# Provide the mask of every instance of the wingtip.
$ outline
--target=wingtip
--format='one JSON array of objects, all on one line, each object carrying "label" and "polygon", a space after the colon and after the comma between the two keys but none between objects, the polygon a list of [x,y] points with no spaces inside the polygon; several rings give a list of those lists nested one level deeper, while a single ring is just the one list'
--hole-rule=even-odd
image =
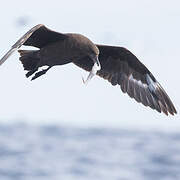
[{"label": "wingtip", "polygon": [[170,115],[174,116],[178,113],[176,112],[171,112],[167,111],[169,112],[164,113],[166,112],[162,112],[166,115],[169,116]]},{"label": "wingtip", "polygon": [[38,27],[37,28],[44,26],[44,24],[38,24],[33,27],[34,28]]},{"label": "wingtip", "polygon": [[169,97],[162,88],[162,86],[159,90],[161,97],[160,101],[159,99],[159,104],[161,104],[161,109],[166,115],[170,115],[168,114],[175,116],[173,115],[177,114],[177,109],[176,111],[175,107]]},{"label": "wingtip", "polygon": [[165,91],[159,83],[160,82],[157,82],[155,78],[153,80],[153,76],[150,74],[146,74],[146,79],[149,89],[154,97],[157,101],[160,107],[161,112],[162,112],[168,116],[168,114],[174,115],[178,113],[177,112],[174,105],[173,104],[171,100]]}]

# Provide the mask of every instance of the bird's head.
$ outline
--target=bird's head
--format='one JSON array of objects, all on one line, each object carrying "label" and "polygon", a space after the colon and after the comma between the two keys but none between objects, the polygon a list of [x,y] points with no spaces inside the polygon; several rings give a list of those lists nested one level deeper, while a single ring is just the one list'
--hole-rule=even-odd
[{"label": "bird's head", "polygon": [[68,33],[68,35],[70,38],[70,43],[72,48],[74,48],[76,53],[80,56],[87,56],[95,63],[96,63],[98,70],[100,70],[101,66],[100,67],[100,63],[98,59],[99,54],[99,50],[97,46],[88,38],[80,34],[74,34]]},{"label": "bird's head", "polygon": [[97,46],[93,43],[90,41],[88,45],[87,44],[88,48],[88,54],[91,60],[92,59],[94,63],[95,64],[97,65],[97,70],[100,70],[101,68],[101,66],[98,58],[99,56],[99,50]]}]

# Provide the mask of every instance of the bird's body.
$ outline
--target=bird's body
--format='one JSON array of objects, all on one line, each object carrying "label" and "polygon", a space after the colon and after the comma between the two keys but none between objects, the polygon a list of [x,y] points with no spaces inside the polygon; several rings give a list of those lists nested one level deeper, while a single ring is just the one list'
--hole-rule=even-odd
[{"label": "bird's body", "polygon": [[67,38],[66,38],[63,40],[55,42],[51,44],[49,44],[41,48],[39,51],[40,59],[41,57],[42,66],[45,65],[52,66],[57,65],[61,65],[75,61],[86,56],[90,48],[88,49],[89,46],[94,46],[92,45],[90,40],[82,35],[78,34],[66,34]]},{"label": "bird's body", "polygon": [[[30,50],[19,50],[19,51],[21,55],[20,59],[24,67],[24,69],[29,71],[27,75],[28,76],[29,76],[36,71],[34,70],[38,71],[38,68],[44,66],[48,66],[50,67],[58,65],[62,65],[76,61],[87,56],[91,57],[92,58],[98,55],[99,51],[97,47],[86,37],[82,35],[78,34],[68,33],[67,34],[57,33],[58,36],[63,38],[58,39],[57,41],[49,42],[49,40],[45,43],[36,45],[32,44],[35,46],[39,47],[41,49],[32,51]],[[29,44],[27,39],[27,42],[23,45],[28,44]],[[42,42],[44,40],[43,36],[42,38]]]},{"label": "bird's body", "polygon": [[[103,78],[108,80],[113,85],[120,85],[122,91],[127,94],[138,102],[157,110],[159,112],[163,111],[167,116],[169,112],[172,116],[176,111],[175,107],[166,93],[149,70],[139,61],[135,55],[125,48],[105,45],[96,45],[86,37],[82,35],[70,33],[64,34],[53,31],[40,24],[34,27],[15,43],[5,56],[1,59],[0,64],[2,64],[12,53],[23,45],[32,46],[39,48],[39,50],[19,50],[20,56],[20,60],[24,67],[24,69],[28,71],[26,75],[28,77],[35,74],[32,79],[33,80],[44,74],[52,67],[58,65],[63,65],[71,62],[80,67],[90,72],[87,82],[96,74]],[[48,68],[38,72],[39,67],[43,66],[48,66]]]}]

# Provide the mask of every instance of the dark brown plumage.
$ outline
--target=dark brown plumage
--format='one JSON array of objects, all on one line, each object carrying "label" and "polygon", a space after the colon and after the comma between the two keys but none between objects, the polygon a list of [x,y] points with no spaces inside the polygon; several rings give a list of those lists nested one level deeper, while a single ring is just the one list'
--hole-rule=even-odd
[{"label": "dark brown plumage", "polygon": [[[152,74],[130,51],[122,47],[118,47],[93,44],[89,39],[82,35],[78,34],[64,34],[52,31],[41,24],[34,27],[15,43],[5,56],[0,60],[0,65],[16,50],[20,48],[22,45],[29,46],[33,46],[39,48],[39,50],[19,50],[20,56],[20,61],[22,62],[24,69],[28,71],[26,75],[28,77],[35,73],[32,79],[33,80],[44,74],[52,67],[56,65],[62,65],[73,62],[76,65],[90,72],[90,74],[87,81],[88,81],[96,74],[103,78],[108,80],[113,85],[120,85],[122,91],[138,102],[157,110],[159,112],[163,112],[167,115],[169,113],[173,115],[177,112],[171,100]],[[48,68],[38,72],[38,68],[46,65]]]}]

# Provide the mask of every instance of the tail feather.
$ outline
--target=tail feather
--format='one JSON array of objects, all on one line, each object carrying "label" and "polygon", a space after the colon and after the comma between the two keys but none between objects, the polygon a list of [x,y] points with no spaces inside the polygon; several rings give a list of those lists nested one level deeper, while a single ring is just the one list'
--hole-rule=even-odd
[{"label": "tail feather", "polygon": [[18,50],[19,54],[20,52],[20,56],[19,60],[22,62],[24,69],[25,70],[30,71],[38,68],[39,60],[40,62],[39,53],[38,54],[39,50]]},{"label": "tail feather", "polygon": [[18,50],[18,51],[20,54],[20,58],[19,58],[23,65],[24,69],[28,71],[26,74],[26,76],[27,78],[31,76],[35,73],[35,74],[32,78],[31,80],[33,80],[41,76],[47,72],[51,67],[49,67],[46,69],[41,70],[43,71],[37,72],[39,67],[41,67],[40,62],[39,50]]}]

